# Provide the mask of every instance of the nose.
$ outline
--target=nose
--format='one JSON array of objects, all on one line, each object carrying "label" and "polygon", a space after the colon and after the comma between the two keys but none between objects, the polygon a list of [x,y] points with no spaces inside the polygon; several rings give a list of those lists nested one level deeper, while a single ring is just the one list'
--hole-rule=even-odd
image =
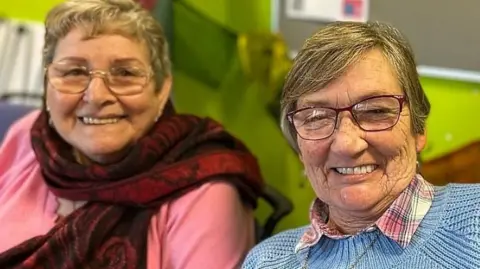
[{"label": "nose", "polygon": [[83,96],[83,100],[87,103],[93,104],[99,106],[103,105],[107,103],[112,103],[117,99],[112,92],[108,87],[106,78],[105,74],[92,73],[91,78]]},{"label": "nose", "polygon": [[[356,124],[351,116],[348,112],[344,112],[339,114],[336,129],[333,135],[333,139],[332,143],[330,147],[331,152],[337,155],[349,157],[354,157],[368,148],[368,144],[365,138],[365,131],[361,130]],[[345,114],[342,117],[341,114]]]}]

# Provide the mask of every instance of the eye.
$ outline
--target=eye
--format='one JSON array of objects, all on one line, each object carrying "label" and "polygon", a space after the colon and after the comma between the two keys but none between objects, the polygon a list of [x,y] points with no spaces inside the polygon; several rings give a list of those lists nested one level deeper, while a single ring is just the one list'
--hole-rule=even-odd
[{"label": "eye", "polygon": [[301,125],[304,128],[311,129],[315,129],[322,128],[328,126],[330,126],[335,120],[335,119],[334,115],[331,115],[328,111],[315,109],[317,110],[309,111],[311,112],[307,115],[306,115]]},{"label": "eye", "polygon": [[74,68],[66,68],[63,70],[59,70],[59,74],[60,73],[62,77],[69,77],[84,76],[88,76],[88,72],[85,69],[78,67]]},{"label": "eye", "polygon": [[374,108],[364,111],[364,113],[375,114],[379,114],[390,113],[391,111],[391,109],[387,108]]},{"label": "eye", "polygon": [[368,115],[385,115],[398,114],[398,109],[389,107],[379,107],[375,108],[371,108],[364,111],[360,111],[360,113]]},{"label": "eye", "polygon": [[311,123],[314,122],[323,120],[327,118],[325,115],[313,115],[309,117],[304,120],[305,124]]},{"label": "eye", "polygon": [[141,70],[137,68],[131,67],[118,67],[116,68],[112,68],[111,73],[113,76],[124,77],[139,77],[144,76],[144,72]]},{"label": "eye", "polygon": [[311,111],[306,115],[305,120],[306,123],[311,122],[319,121],[330,118],[332,116],[328,111],[321,109],[315,109]]}]

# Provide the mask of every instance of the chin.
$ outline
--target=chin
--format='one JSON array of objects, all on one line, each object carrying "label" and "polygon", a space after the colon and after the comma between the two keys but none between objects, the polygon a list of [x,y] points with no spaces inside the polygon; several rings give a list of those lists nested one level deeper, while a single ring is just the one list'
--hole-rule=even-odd
[{"label": "chin", "polygon": [[127,146],[124,143],[123,145],[117,144],[106,144],[86,143],[81,146],[77,148],[84,156],[93,161],[101,163],[110,163],[115,162],[119,160],[125,156]]},{"label": "chin", "polygon": [[374,207],[381,200],[380,195],[376,191],[372,191],[372,187],[367,184],[361,184],[359,185],[348,186],[339,190],[337,197],[338,206],[343,208],[347,210],[357,210],[361,211],[368,210]]}]

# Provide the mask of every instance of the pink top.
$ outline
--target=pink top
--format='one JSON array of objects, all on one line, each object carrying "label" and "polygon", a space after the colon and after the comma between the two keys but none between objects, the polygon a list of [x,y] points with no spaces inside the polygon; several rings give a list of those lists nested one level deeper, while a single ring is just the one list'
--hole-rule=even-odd
[{"label": "pink top", "polygon": [[[205,184],[176,199],[161,206],[158,213],[152,217],[148,234],[147,269],[178,269],[202,268],[217,269],[239,268],[247,252],[254,244],[254,226],[252,210],[243,205],[235,188],[231,184],[218,182]],[[42,178],[39,165],[30,144],[30,129],[38,114],[36,110],[12,125],[0,149],[0,253],[32,237],[46,233],[53,227],[58,215],[59,201],[48,189]]]}]

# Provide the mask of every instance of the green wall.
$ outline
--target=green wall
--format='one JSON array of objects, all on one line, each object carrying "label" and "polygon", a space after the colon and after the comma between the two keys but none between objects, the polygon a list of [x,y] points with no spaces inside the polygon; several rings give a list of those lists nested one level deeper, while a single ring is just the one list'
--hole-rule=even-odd
[{"label": "green wall", "polygon": [[237,32],[257,30],[270,30],[270,0],[184,0],[180,2],[185,2],[210,19],[228,28]]},{"label": "green wall", "polygon": [[476,140],[480,140],[480,84],[462,82],[458,81],[445,80],[428,78],[422,78],[421,81],[423,86],[432,105],[431,114],[427,122],[428,142],[422,156],[425,160],[428,160],[442,155]]}]

